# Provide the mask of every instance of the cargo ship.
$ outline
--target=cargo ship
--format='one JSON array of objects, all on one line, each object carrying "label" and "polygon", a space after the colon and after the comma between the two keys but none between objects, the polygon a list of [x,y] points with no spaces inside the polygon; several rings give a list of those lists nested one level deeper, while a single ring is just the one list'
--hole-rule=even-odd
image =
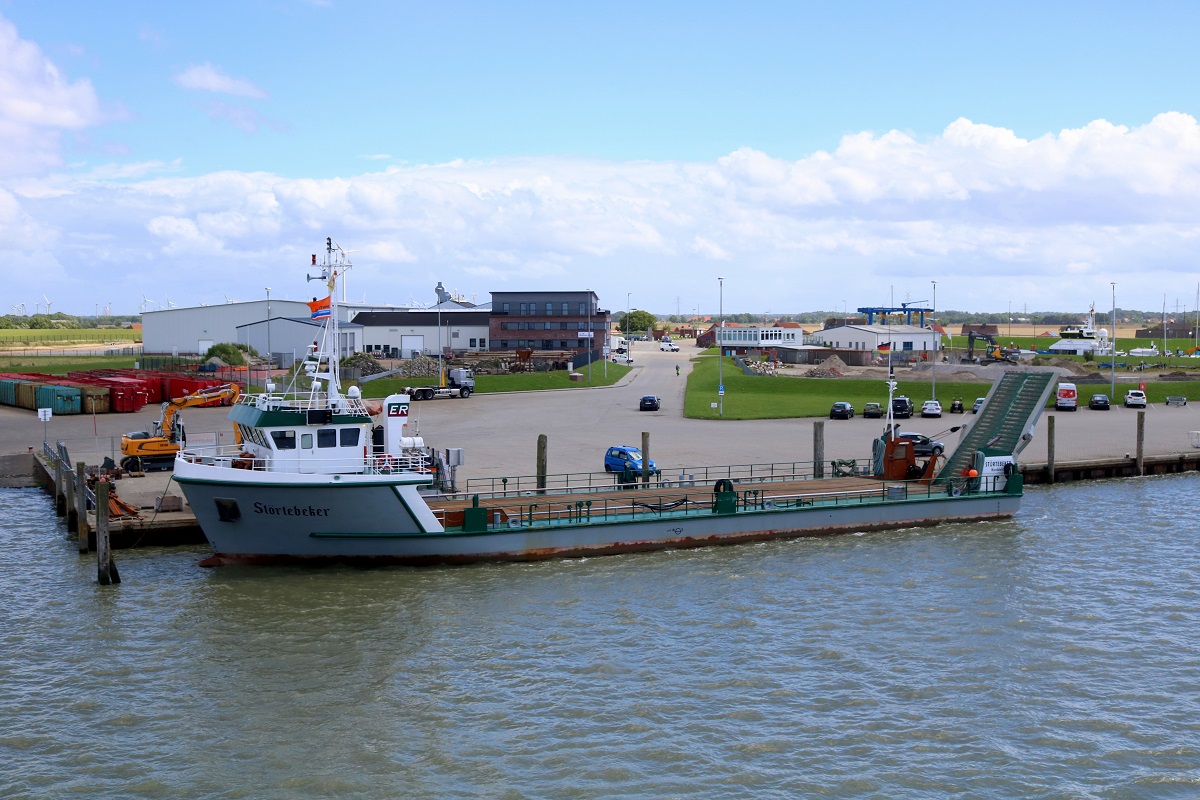
[{"label": "cargo ship", "polygon": [[377,402],[363,399],[357,387],[341,390],[337,360],[338,324],[336,283],[347,264],[345,254],[329,239],[319,278],[329,286],[329,298],[310,304],[325,326],[297,373],[303,386],[243,393],[229,413],[242,441],[235,447],[185,448],[176,455],[175,476],[214,552],[204,563],[353,562],[421,565],[491,561],[525,561],[695,547],[1010,517],[1020,509],[1023,483],[1015,458],[1032,438],[1034,426],[1054,384],[1052,373],[1007,372],[994,384],[978,417],[965,424],[954,450],[917,458],[914,443],[898,436],[889,415],[883,433],[873,441],[870,462],[785,463],[685,469],[677,481],[656,474],[597,474],[558,479],[548,475],[500,479],[459,492],[454,478],[461,450],[435,451],[407,429],[410,397],[397,393]]}]

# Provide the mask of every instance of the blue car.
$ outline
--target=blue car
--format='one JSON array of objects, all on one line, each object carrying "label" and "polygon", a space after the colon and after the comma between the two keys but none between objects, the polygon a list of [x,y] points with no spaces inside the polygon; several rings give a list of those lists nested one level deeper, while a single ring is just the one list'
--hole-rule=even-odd
[{"label": "blue car", "polygon": [[[604,467],[606,472],[619,472],[627,468],[639,473],[642,469],[642,455],[640,448],[631,446],[611,446],[606,452],[604,459]],[[650,459],[648,466],[650,473],[658,474],[654,461]]]}]

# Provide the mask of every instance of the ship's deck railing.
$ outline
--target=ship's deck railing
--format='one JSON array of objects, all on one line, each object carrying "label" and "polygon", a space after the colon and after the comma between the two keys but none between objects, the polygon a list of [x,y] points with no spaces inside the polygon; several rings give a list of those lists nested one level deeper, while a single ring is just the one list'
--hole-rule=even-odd
[{"label": "ship's deck railing", "polygon": [[[305,411],[330,409],[330,399],[327,392],[321,392],[301,394],[257,393],[243,393],[238,398],[235,404],[250,406],[260,410],[281,411]],[[340,397],[338,406],[333,409],[334,413],[371,415],[361,399],[354,399],[344,395]]]},{"label": "ship's deck railing", "polygon": [[177,457],[190,463],[263,472],[290,474],[348,474],[391,475],[410,473],[426,478],[432,478],[431,464],[427,455],[420,451],[407,452],[400,455],[370,455],[365,458],[361,454],[322,458],[301,458],[257,457],[237,445],[222,445],[213,447],[189,448],[180,451]]},{"label": "ship's deck railing", "polygon": [[[815,465],[813,461],[671,468],[650,474],[647,487],[705,487],[711,489],[717,480],[768,482],[816,479],[833,476],[836,469],[828,460]],[[486,493],[500,495],[544,490],[556,493],[567,493],[593,491],[608,491],[616,487],[628,487],[621,472],[554,473],[546,475],[542,486],[539,476],[533,475],[468,479],[464,494]],[[863,470],[869,468],[871,461],[870,456],[838,462],[843,475],[864,475]],[[641,472],[634,474],[634,484],[643,485]]]},{"label": "ship's deck railing", "polygon": [[[696,492],[666,493],[650,498],[642,496],[630,501],[612,498],[526,502],[491,509],[495,518],[489,521],[489,528],[545,527],[619,521],[624,522],[648,518],[666,519],[701,514],[712,515],[715,502],[715,493],[698,488]],[[773,511],[802,507],[822,507],[918,501],[950,497],[1004,494],[999,475],[973,479],[965,479],[951,486],[909,481],[880,481],[878,487],[835,491],[811,491],[770,494],[762,489],[736,485],[736,512]],[[433,499],[429,499],[431,509],[442,525],[447,527],[447,510],[438,507]],[[488,507],[488,500],[512,499],[511,493],[499,493],[494,496],[479,495],[480,504]]]}]

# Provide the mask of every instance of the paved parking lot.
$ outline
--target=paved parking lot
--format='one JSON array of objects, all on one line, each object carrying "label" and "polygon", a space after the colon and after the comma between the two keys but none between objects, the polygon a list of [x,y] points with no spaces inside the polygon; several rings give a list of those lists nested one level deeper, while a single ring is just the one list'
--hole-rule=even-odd
[{"label": "paved parking lot", "polygon": [[[868,458],[872,439],[883,431],[882,421],[857,417],[851,420],[806,419],[737,421],[682,418],[684,383],[697,349],[686,342],[679,353],[660,352],[654,344],[635,343],[633,371],[617,386],[542,392],[474,395],[470,398],[427,401],[412,404],[412,422],[428,444],[438,448],[463,447],[467,462],[458,475],[461,486],[466,478],[534,474],[538,434],[549,436],[549,469],[551,473],[600,471],[604,449],[613,444],[640,445],[643,430],[650,434],[651,456],[668,478],[685,467],[812,460],[813,422],[825,423],[825,458]],[[1116,406],[1109,412],[1089,411],[1056,414],[1059,462],[1121,456],[1135,451],[1137,412]],[[160,412],[148,407],[139,413],[57,417],[48,424],[49,437],[66,441],[74,459],[98,464],[106,454],[116,458],[122,432],[148,429]],[[1146,455],[1191,452],[1188,432],[1200,429],[1200,399],[1185,407],[1150,406],[1146,415]],[[0,406],[0,453],[17,453],[42,444],[43,425],[31,411]],[[189,433],[220,432],[223,442],[233,443],[225,408],[182,411]],[[942,432],[971,418],[969,413],[934,419],[915,418],[902,423],[903,428],[941,437],[951,447],[957,434]],[[1033,443],[1020,457],[1025,463],[1046,461],[1045,415]],[[648,393],[663,398],[660,412],[639,412],[638,399]],[[900,388],[919,402],[924,392],[905,388],[903,372]]]}]

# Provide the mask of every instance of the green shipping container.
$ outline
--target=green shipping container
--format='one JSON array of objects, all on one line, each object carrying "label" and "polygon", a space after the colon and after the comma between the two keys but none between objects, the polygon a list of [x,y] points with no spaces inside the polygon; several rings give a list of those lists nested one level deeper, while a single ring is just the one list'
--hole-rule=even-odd
[{"label": "green shipping container", "polygon": [[43,384],[37,388],[35,395],[36,403],[36,408],[52,408],[54,415],[77,415],[81,413],[81,392],[79,388],[48,384]]},{"label": "green shipping container", "polygon": [[23,382],[18,379],[0,379],[0,404],[10,406],[17,406],[16,391],[17,384]]}]

